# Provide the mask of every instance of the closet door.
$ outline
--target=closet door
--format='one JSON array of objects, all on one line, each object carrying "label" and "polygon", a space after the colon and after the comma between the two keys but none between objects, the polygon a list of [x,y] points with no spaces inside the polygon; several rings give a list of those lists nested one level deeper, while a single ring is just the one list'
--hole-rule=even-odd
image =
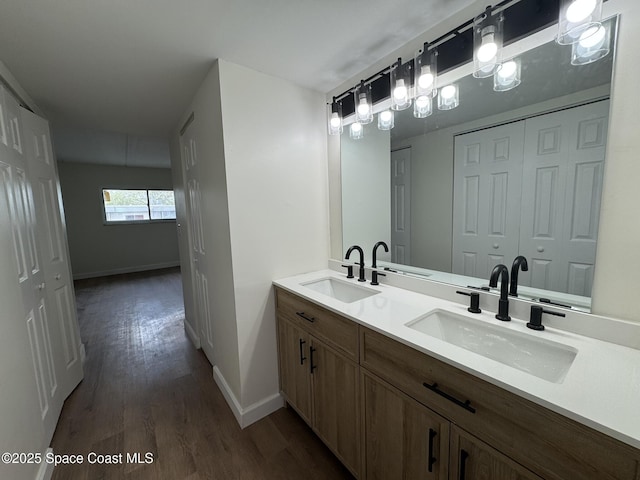
[{"label": "closet door", "polygon": [[66,398],[83,378],[82,363],[80,353],[80,339],[76,314],[74,289],[69,264],[63,212],[56,165],[53,153],[48,121],[22,108],[25,150],[37,221],[37,244],[41,260],[48,311],[47,323],[53,346],[53,354],[58,385],[57,391],[52,392],[51,402],[56,412],[56,420]]},{"label": "closet door", "polygon": [[543,289],[558,291],[584,296],[591,296],[603,177],[609,104],[606,100],[537,117],[526,119],[525,161],[522,195],[523,212],[520,233],[520,253],[529,259],[529,272],[523,272],[520,278],[521,284]]},{"label": "closet door", "polygon": [[452,271],[457,274],[488,279],[493,267],[501,263],[510,265],[518,252],[524,132],[524,122],[520,121],[467,134],[455,136],[454,169],[453,257]]}]

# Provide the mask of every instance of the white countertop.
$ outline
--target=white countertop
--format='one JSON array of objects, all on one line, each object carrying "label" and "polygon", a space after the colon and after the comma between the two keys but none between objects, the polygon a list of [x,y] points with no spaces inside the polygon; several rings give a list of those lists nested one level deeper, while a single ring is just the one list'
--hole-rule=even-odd
[{"label": "white countertop", "polygon": [[[322,270],[273,281],[276,285],[339,314],[458,368],[617,439],[636,448],[640,447],[640,350],[611,343],[548,327],[540,332],[526,328],[527,319],[512,318],[512,322],[502,322],[494,318],[495,312],[469,313],[465,305],[386,285],[373,286],[358,282],[332,270]],[[578,352],[562,383],[553,383],[417,331],[405,325],[435,309],[444,309],[469,318],[536,337],[540,337],[575,348]],[[352,303],[344,303],[300,284],[330,277],[338,279],[376,290],[380,293]]]}]

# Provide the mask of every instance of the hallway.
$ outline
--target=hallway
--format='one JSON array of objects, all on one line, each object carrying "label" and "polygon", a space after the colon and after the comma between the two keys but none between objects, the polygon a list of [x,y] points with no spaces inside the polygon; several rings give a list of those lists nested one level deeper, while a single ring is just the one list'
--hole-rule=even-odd
[{"label": "hallway", "polygon": [[[195,350],[186,337],[183,327],[184,314],[180,273],[178,269],[165,270],[78,281],[76,287],[80,333],[86,348],[85,379],[66,401],[52,443],[54,454],[83,454],[83,465],[59,465],[54,472],[53,479],[190,479],[328,479],[351,478],[348,472],[292,410],[282,409],[242,431],[213,380],[211,366],[201,351]],[[123,454],[123,462],[118,464],[89,464],[86,457],[91,452],[110,455]],[[148,451],[153,455],[153,463],[127,463],[127,454],[140,453],[143,462]]]}]

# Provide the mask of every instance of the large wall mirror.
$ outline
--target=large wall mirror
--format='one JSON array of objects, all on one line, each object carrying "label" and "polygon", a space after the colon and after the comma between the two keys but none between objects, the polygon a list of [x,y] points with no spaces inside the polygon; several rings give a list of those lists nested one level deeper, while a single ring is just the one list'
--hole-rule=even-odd
[{"label": "large wall mirror", "polygon": [[455,79],[459,89],[460,105],[453,110],[441,111],[434,105],[434,113],[425,119],[414,118],[412,109],[395,112],[395,127],[389,131],[378,130],[376,123],[365,125],[364,137],[353,141],[345,131],[341,138],[343,252],[352,244],[369,246],[382,239],[391,247],[387,255],[379,254],[383,266],[396,271],[462,286],[487,287],[491,269],[500,262],[510,267],[516,255],[526,256],[530,270],[519,273],[520,295],[532,299],[545,299],[589,310],[594,269],[605,157],[617,17],[606,21],[611,33],[611,52],[600,60],[584,65],[571,65],[571,48],[551,41],[533,46],[519,55],[522,63],[522,82],[517,88],[504,92],[493,91],[493,78],[478,79],[469,75]]}]

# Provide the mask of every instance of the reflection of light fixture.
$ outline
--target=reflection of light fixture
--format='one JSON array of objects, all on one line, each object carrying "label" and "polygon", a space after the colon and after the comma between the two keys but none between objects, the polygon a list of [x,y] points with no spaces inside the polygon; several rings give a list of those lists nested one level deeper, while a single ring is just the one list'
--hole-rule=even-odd
[{"label": "reflection of light fixture", "polygon": [[[428,50],[428,42],[424,44],[423,48],[416,53],[414,61],[414,97],[417,99],[423,96],[434,97],[437,77],[437,49]],[[414,112],[415,115],[415,107]]]},{"label": "reflection of light fixture", "polygon": [[604,25],[593,25],[583,32],[580,36],[577,42],[572,45],[572,50],[571,65],[585,65],[596,61],[602,58],[608,54],[610,50],[610,28]]},{"label": "reflection of light fixture", "polygon": [[373,122],[373,108],[371,90],[371,85],[369,84],[365,85],[364,81],[361,81],[360,85],[355,89],[354,96],[356,112],[356,122],[363,124],[367,124]]},{"label": "reflection of light fixture", "polygon": [[494,91],[508,91],[518,86],[521,82],[521,62],[519,58],[515,58],[501,64],[496,70],[494,74],[494,85],[493,87]]},{"label": "reflection of light fixture", "polygon": [[414,109],[413,114],[415,118],[426,118],[432,114],[432,97],[427,95],[422,95],[415,98],[414,105]]},{"label": "reflection of light fixture", "polygon": [[459,105],[459,90],[457,84],[450,84],[440,89],[438,93],[438,110],[449,110],[455,108]]},{"label": "reflection of light fixture", "polygon": [[593,33],[590,28],[599,25],[602,13],[602,0],[562,0],[560,10],[558,23],[559,27],[558,34],[556,38],[557,43],[562,44],[573,44],[579,41],[583,35],[589,31]]},{"label": "reflection of light fixture", "polygon": [[394,113],[389,110],[384,110],[378,114],[378,129],[383,130],[391,130],[394,126]]},{"label": "reflection of light fixture", "polygon": [[503,18],[502,14],[491,16],[491,7],[487,7],[486,11],[474,19],[474,77],[481,78],[488,77],[492,75],[499,64],[502,46],[502,30]]},{"label": "reflection of light fixture", "polygon": [[349,134],[351,139],[356,140],[361,139],[363,136],[364,126],[360,123],[356,122],[351,124]]},{"label": "reflection of light fixture", "polygon": [[342,103],[336,101],[336,97],[334,97],[329,112],[328,131],[330,135],[339,135],[343,132],[342,109]]},{"label": "reflection of light fixture", "polygon": [[411,98],[410,94],[411,78],[409,73],[411,64],[403,65],[401,58],[398,58],[397,62],[391,66],[390,78],[391,92],[391,109],[397,111],[407,109],[411,104]]}]

